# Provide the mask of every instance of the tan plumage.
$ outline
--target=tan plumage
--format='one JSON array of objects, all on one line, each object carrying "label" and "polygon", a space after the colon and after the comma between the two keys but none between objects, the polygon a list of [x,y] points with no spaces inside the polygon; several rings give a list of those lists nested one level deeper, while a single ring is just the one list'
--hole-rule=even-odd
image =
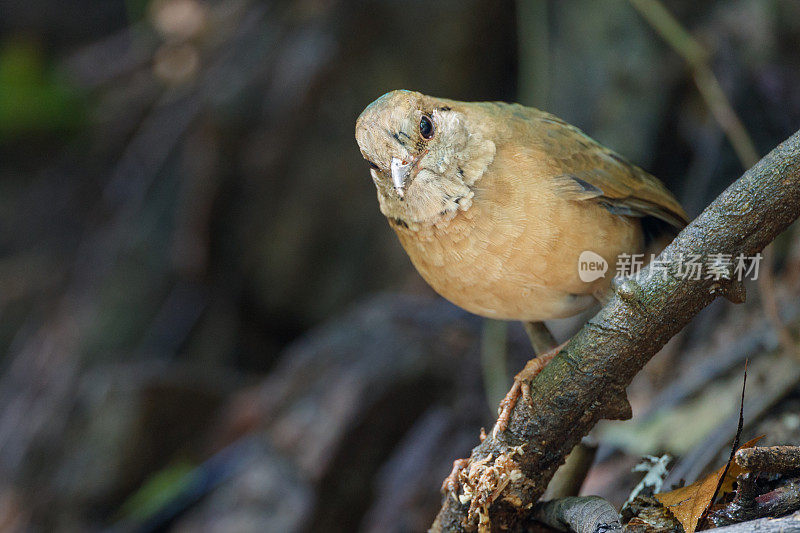
[{"label": "tan plumage", "polygon": [[[678,229],[688,221],[685,212],[667,189],[656,179],[599,144],[574,127],[545,112],[515,104],[481,102],[469,103],[435,98],[408,91],[394,91],[379,98],[364,110],[356,123],[356,137],[364,158],[371,162],[380,207],[418,271],[439,294],[471,312],[493,318],[537,321],[574,315],[591,305],[594,296],[609,285],[619,254],[643,252],[645,223],[652,220]],[[578,256],[587,249],[604,257],[610,266],[608,275],[590,283],[582,282],[578,274]],[[432,124],[431,138],[426,139],[424,117]]]}]

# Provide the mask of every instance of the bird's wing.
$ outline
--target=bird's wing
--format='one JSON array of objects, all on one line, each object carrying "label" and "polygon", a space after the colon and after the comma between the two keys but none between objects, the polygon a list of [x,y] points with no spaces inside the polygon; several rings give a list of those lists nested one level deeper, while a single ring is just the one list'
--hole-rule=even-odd
[{"label": "bird's wing", "polygon": [[515,118],[524,118],[535,144],[539,144],[555,167],[555,178],[559,191],[571,199],[599,202],[610,211],[617,214],[640,217],[651,216],[661,220],[676,228],[683,228],[688,222],[688,217],[678,202],[665,186],[657,179],[609,149],[605,148],[575,127],[552,115],[536,109],[515,105],[512,113]]}]

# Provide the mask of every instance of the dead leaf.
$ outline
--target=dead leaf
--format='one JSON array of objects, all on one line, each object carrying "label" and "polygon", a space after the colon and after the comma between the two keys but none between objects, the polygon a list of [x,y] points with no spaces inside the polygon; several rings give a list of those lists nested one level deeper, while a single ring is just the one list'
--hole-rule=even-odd
[{"label": "dead leaf", "polygon": [[[750,471],[750,470],[739,465],[734,461],[732,461],[728,472],[720,487],[719,494],[720,496],[733,491],[733,485],[739,476]],[[762,439],[766,435],[762,435],[752,439],[741,446],[736,450],[755,447],[753,446]]]},{"label": "dead leaf", "polygon": [[[666,493],[655,494],[654,497],[680,521],[686,533],[694,533],[700,519],[711,504],[721,478],[725,472],[725,466],[688,486],[682,487]],[[733,484],[739,475],[748,471],[732,462],[718,491],[720,496],[733,490]],[[737,449],[753,447],[764,435],[748,441]]]}]

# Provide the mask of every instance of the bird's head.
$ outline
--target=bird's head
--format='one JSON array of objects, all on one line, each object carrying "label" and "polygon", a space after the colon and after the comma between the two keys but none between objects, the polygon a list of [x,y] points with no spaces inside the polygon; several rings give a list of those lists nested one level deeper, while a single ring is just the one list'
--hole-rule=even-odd
[{"label": "bird's head", "polygon": [[370,173],[377,188],[381,211],[386,216],[413,225],[436,223],[470,207],[473,195],[473,186],[493,160],[495,152],[495,144],[481,135],[481,128],[471,122],[463,103],[435,98],[411,91],[395,90],[382,96],[369,105],[358,118],[356,124],[356,138],[362,155],[370,164]]}]

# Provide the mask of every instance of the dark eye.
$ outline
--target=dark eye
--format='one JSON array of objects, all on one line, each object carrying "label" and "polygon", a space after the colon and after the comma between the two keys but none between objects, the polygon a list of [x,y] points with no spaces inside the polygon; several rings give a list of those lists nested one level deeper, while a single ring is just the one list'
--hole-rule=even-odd
[{"label": "dark eye", "polygon": [[431,118],[427,115],[423,115],[420,120],[419,127],[420,132],[421,136],[425,139],[429,139],[433,137],[434,133],[434,126]]}]

